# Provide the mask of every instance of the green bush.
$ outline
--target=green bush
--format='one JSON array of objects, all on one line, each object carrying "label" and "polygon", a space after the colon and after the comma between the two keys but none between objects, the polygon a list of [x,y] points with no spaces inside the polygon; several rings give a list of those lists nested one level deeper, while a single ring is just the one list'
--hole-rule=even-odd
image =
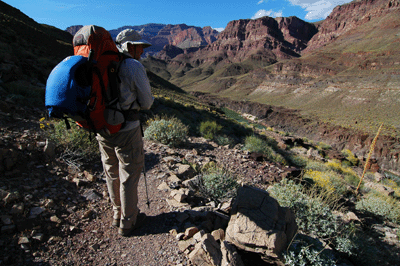
[{"label": "green bush", "polygon": [[288,250],[285,252],[283,254],[285,261],[285,265],[295,266],[302,265],[316,265],[321,266],[336,265],[336,260],[333,254],[330,250],[325,249],[321,242],[313,238],[302,235],[296,235],[296,236]]},{"label": "green bush", "polygon": [[98,144],[93,134],[90,138],[89,132],[81,128],[72,121],[70,121],[71,129],[67,130],[66,125],[64,120],[54,120],[50,122],[44,122],[44,118],[42,117],[40,127],[41,129],[45,130],[45,135],[57,145],[57,149],[60,153],[59,156],[69,165],[79,168],[83,163],[100,156]]},{"label": "green bush", "polygon": [[214,139],[216,135],[222,128],[222,126],[217,124],[217,122],[215,121],[206,121],[200,123],[200,130],[199,128],[200,133],[204,138],[209,139]]},{"label": "green bush", "polygon": [[157,117],[149,122],[149,124],[144,133],[144,137],[145,139],[157,141],[163,144],[174,147],[178,146],[182,144],[186,141],[188,134],[188,127],[185,125],[178,119],[174,117],[170,118],[161,118]]},{"label": "green bush", "polygon": [[261,139],[260,137],[254,136],[246,136],[245,141],[244,148],[250,152],[255,152],[263,154],[268,160],[284,164],[288,164],[285,158],[280,154],[276,152],[275,151],[273,147],[274,147],[275,143],[273,139],[267,137],[266,139]]},{"label": "green bush", "polygon": [[214,139],[218,145],[224,146],[226,145],[233,146],[235,142],[232,138],[225,135],[216,135],[214,138]]},{"label": "green bush", "polygon": [[230,198],[235,196],[239,185],[237,182],[235,177],[227,170],[223,168],[214,165],[209,167],[205,168],[202,173],[200,179],[199,191],[204,197],[209,198],[217,202],[221,202],[225,199]]},{"label": "green bush", "polygon": [[309,188],[306,190],[299,184],[297,184],[292,180],[283,179],[280,183],[270,187],[268,191],[279,203],[281,206],[293,209],[296,215],[296,221],[299,227],[299,230],[308,235],[312,235],[322,239],[333,239],[332,245],[338,250],[351,255],[356,246],[350,236],[353,236],[352,231],[351,224],[346,224],[333,214],[333,211],[338,209],[337,201],[320,194],[314,188]]},{"label": "green bush", "polygon": [[345,149],[341,151],[342,155],[346,158],[347,162],[348,160],[352,166],[357,166],[359,162],[358,158],[348,149]]},{"label": "green bush", "polygon": [[322,162],[318,161],[310,160],[308,160],[306,165],[305,168],[307,170],[322,171],[326,171],[328,170],[328,166]]},{"label": "green bush", "polygon": [[389,196],[384,195],[373,190],[371,190],[365,197],[356,203],[356,209],[372,213],[387,219],[395,223],[400,223],[400,208],[399,204],[397,200]]},{"label": "green bush", "polygon": [[270,149],[271,150],[273,149],[267,145],[267,143],[262,140],[262,139],[255,136],[247,136],[245,139],[245,149],[249,151],[250,152],[266,153],[270,153]]}]

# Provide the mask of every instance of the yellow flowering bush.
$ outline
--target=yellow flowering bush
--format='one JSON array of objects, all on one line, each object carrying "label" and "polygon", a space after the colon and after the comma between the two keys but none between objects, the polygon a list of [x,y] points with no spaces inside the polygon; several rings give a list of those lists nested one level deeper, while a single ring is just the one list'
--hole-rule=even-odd
[{"label": "yellow flowering bush", "polygon": [[309,169],[305,171],[304,178],[310,180],[315,184],[329,193],[345,194],[346,190],[343,179],[338,174],[333,171],[319,171],[315,170]]}]

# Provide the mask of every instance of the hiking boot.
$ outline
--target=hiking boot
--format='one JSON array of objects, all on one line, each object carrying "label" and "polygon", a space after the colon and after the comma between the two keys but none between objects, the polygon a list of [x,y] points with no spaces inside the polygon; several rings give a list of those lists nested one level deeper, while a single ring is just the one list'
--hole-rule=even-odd
[{"label": "hiking boot", "polygon": [[135,230],[139,228],[143,225],[145,221],[147,216],[143,213],[139,213],[137,217],[137,219],[135,225],[131,228],[127,229],[119,228],[118,230],[118,234],[125,237],[130,236]]},{"label": "hiking boot", "polygon": [[115,227],[119,227],[120,223],[120,219],[117,219],[113,218],[112,221],[112,226]]}]

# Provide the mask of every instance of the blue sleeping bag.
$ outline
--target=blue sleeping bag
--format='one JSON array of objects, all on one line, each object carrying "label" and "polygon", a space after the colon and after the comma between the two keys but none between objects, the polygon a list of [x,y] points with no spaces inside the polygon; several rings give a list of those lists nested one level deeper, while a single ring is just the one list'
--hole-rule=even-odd
[{"label": "blue sleeping bag", "polygon": [[62,118],[66,116],[72,117],[77,116],[84,116],[87,108],[87,102],[90,96],[91,86],[83,86],[79,85],[75,74],[78,68],[88,61],[87,57],[75,55],[66,58],[57,65],[52,71],[47,79],[45,95],[45,105],[49,112],[49,116],[55,118]]}]

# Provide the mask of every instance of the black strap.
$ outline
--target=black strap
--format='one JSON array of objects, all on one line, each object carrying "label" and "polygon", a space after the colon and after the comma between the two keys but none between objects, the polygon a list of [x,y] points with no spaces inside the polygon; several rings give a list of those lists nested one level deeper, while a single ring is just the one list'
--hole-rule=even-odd
[{"label": "black strap", "polygon": [[140,114],[138,110],[126,110],[128,111],[124,111],[124,116],[126,121],[135,121],[140,120]]}]

